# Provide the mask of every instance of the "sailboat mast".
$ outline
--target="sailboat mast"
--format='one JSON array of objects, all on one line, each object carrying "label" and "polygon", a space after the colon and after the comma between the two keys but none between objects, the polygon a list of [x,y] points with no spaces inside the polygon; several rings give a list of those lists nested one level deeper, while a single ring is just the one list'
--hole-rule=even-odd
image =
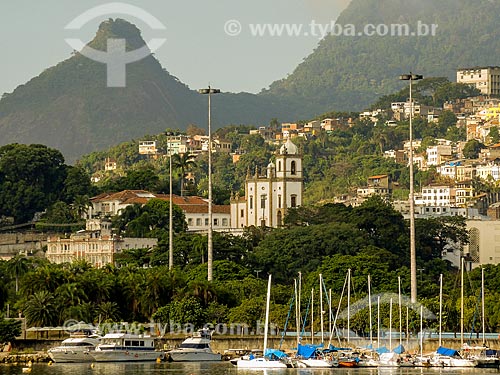
[{"label": "sailboat mast", "polygon": [[351,269],[348,269],[348,287],[347,306],[347,341],[349,344],[350,340],[350,293],[351,273]]},{"label": "sailboat mast", "polygon": [[464,340],[464,259],[462,256],[461,261],[461,313],[460,317],[461,337],[461,348],[463,348]]},{"label": "sailboat mast", "polygon": [[372,310],[371,291],[371,279],[369,274],[368,276],[368,289],[369,309],[369,327],[370,341],[370,345],[374,344],[373,343],[373,338],[372,329],[373,331],[372,322]]},{"label": "sailboat mast", "polygon": [[311,293],[311,344],[314,344],[314,288],[312,288]]},{"label": "sailboat mast", "polygon": [[324,324],[323,317],[323,297],[322,278],[322,274],[319,274],[319,284],[320,282],[319,289],[320,287],[319,292],[320,292],[319,296],[320,300],[320,316],[321,336],[321,342],[323,345],[324,341],[324,335],[323,330],[324,332],[324,327],[323,322]]},{"label": "sailboat mast", "polygon": [[[329,332],[332,332],[332,289],[329,289],[329,324]],[[330,344],[330,339],[329,341],[329,346]]]},{"label": "sailboat mast", "polygon": [[399,344],[401,347],[402,343],[402,310],[401,291],[401,278],[402,277],[398,276],[398,295],[399,315]]},{"label": "sailboat mast", "polygon": [[441,346],[442,342],[442,306],[443,278],[443,274],[440,274],[440,286],[439,305],[439,346]]},{"label": "sailboat mast", "polygon": [[420,308],[420,356],[422,359],[423,355],[423,334],[424,336],[423,327],[423,305],[421,305]]},{"label": "sailboat mast", "polygon": [[380,348],[380,296],[377,296],[377,347]]},{"label": "sailboat mast", "polygon": [[481,271],[481,288],[482,308],[482,332],[483,346],[485,346],[485,296],[484,277],[484,269],[482,266]]},{"label": "sailboat mast", "polygon": [[390,301],[389,324],[389,350],[392,351],[392,316],[393,304],[393,300],[391,297]]},{"label": "sailboat mast", "polygon": [[[295,308],[296,322],[296,326],[297,344],[297,349],[300,342],[300,312],[298,303],[297,302]],[[298,292],[297,285],[297,281],[295,278],[294,282],[295,296],[296,301],[298,298]]]},{"label": "sailboat mast", "polygon": [[265,323],[264,334],[264,348],[263,355],[265,356],[267,348],[267,338],[268,334],[269,316],[270,302],[271,282],[271,275],[269,275],[268,282],[267,294],[266,307]]}]

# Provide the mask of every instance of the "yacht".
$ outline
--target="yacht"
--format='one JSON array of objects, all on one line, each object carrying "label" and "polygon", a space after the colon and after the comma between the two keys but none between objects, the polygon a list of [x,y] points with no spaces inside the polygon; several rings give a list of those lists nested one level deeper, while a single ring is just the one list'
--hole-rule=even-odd
[{"label": "yacht", "polygon": [[204,361],[221,361],[221,354],[213,352],[210,346],[211,336],[210,330],[206,329],[201,329],[194,333],[193,336],[184,340],[178,348],[171,350],[167,353],[172,361],[183,361],[187,362]]},{"label": "yacht", "polygon": [[52,361],[57,363],[80,362],[89,362],[94,359],[89,355],[89,351],[93,351],[100,342],[98,336],[90,336],[82,335],[80,336],[73,336],[62,341],[61,345],[48,350],[48,354]]},{"label": "yacht", "polygon": [[155,338],[150,336],[122,333],[109,333],[104,336],[96,347],[94,351],[90,351],[89,353],[96,362],[130,361],[152,361],[164,358],[164,352],[156,350],[155,345]]}]

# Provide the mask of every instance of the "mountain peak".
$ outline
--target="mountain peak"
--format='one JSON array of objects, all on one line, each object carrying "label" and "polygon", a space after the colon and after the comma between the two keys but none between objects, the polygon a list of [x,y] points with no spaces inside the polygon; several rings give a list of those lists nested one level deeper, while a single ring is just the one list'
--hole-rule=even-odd
[{"label": "mountain peak", "polygon": [[108,20],[104,21],[100,24],[97,32],[93,40],[88,45],[94,48],[103,51],[107,50],[107,43],[108,39],[126,39],[127,50],[133,50],[144,46],[146,43],[142,37],[141,32],[135,25],[123,19],[119,18],[114,19],[110,18]]}]

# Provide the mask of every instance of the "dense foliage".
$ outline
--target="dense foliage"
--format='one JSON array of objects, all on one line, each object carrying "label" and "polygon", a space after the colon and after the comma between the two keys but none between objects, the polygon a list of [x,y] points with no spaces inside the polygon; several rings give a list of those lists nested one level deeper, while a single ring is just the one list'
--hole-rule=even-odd
[{"label": "dense foliage", "polygon": [[[367,295],[367,275],[371,276],[372,293],[395,293],[398,288],[398,276],[402,281],[403,294],[409,293],[408,240],[408,226],[401,216],[379,198],[372,198],[360,206],[353,208],[332,204],[312,208],[300,207],[287,217],[287,227],[275,230],[252,228],[242,237],[214,233],[214,282],[207,282],[206,255],[206,237],[177,230],[174,239],[174,270],[167,270],[168,248],[165,243],[150,251],[125,250],[118,260],[120,267],[108,266],[98,270],[81,261],[58,265],[36,258],[17,257],[0,263],[0,278],[4,287],[1,294],[2,307],[9,303],[12,311],[18,311],[26,317],[30,326],[60,325],[70,319],[98,322],[131,321],[145,322],[151,319],[162,322],[191,323],[198,326],[207,323],[245,323],[254,328],[263,317],[267,274],[273,274],[272,307],[272,322],[283,329],[295,280],[301,271],[303,291],[317,288],[318,274],[322,274],[326,287],[332,289],[334,307],[339,303],[348,268],[352,273],[352,302]],[[468,241],[463,218],[454,218],[417,221],[418,268],[422,270],[418,280],[420,300],[435,313],[439,274],[445,274],[445,330],[457,330],[458,305],[457,272],[438,256],[447,240]],[[488,330],[500,328],[500,317],[494,312],[500,308],[496,290],[500,282],[500,266],[487,266]],[[478,269],[468,274],[466,328],[472,330],[477,300],[480,277]],[[358,333],[367,332],[367,312],[359,312],[350,324]],[[387,306],[383,304],[383,322],[387,323]],[[138,217],[129,215],[130,224]],[[345,296],[340,308],[345,309]],[[151,234],[159,229],[152,226]],[[304,307],[309,297],[304,296]],[[165,230],[166,222],[159,225]]]},{"label": "dense foliage", "polygon": [[36,212],[42,212],[49,208],[48,217],[52,223],[60,224],[77,221],[83,209],[88,203],[88,196],[92,191],[89,176],[80,168],[65,165],[63,156],[59,151],[39,144],[30,145],[12,144],[0,148],[0,217],[7,216],[14,218],[14,223],[22,223],[32,220]]},{"label": "dense foliage", "polygon": [[[496,54],[500,46],[495,29],[500,9],[499,2],[484,0],[471,0],[465,1],[441,0],[437,3],[432,0],[352,0],[336,21],[336,29],[327,30],[331,33],[321,40],[313,52],[288,76],[271,84],[268,90],[264,90],[262,95],[288,101],[303,111],[301,118],[308,118],[310,112],[321,113],[326,109],[349,110],[361,110],[372,103],[374,96],[388,95],[406,85],[397,78],[412,71],[426,76],[443,77],[456,80],[456,68],[494,65],[499,58]],[[407,24],[412,32],[418,33],[419,22],[430,28],[432,24],[438,25],[434,36],[429,32],[418,37],[391,35],[363,35],[365,25],[383,25],[389,28],[393,24]],[[346,25],[356,25],[356,35],[349,34]]]}]

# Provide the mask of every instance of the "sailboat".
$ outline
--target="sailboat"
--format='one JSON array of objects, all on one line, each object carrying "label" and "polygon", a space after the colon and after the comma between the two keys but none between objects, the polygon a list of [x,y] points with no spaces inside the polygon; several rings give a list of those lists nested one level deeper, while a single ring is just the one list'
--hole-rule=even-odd
[{"label": "sailboat", "polygon": [[[433,366],[444,367],[476,367],[478,364],[477,360],[471,359],[463,358],[457,350],[447,348],[439,346],[433,356],[431,362]],[[461,332],[461,346],[464,346],[463,342],[464,324],[464,306],[463,308],[464,300],[464,257],[461,260],[461,314],[460,318]],[[440,295],[440,303],[442,303],[442,298]],[[442,289],[440,289],[440,293],[442,293]],[[441,306],[440,311],[441,313]]]},{"label": "sailboat", "polygon": [[264,344],[263,357],[254,358],[253,355],[243,357],[233,362],[238,368],[253,369],[282,368],[288,368],[287,364],[279,360],[286,357],[286,355],[280,351],[269,349],[267,347],[267,341],[269,321],[270,298],[271,284],[271,275],[269,275],[267,292],[264,337]]},{"label": "sailboat", "polygon": [[481,268],[481,305],[482,327],[482,346],[470,346],[467,344],[462,345],[462,350],[464,350],[469,354],[468,358],[476,360],[478,362],[477,367],[486,368],[498,368],[500,363],[499,355],[499,351],[491,349],[486,346],[485,330],[485,303],[484,272],[484,268]]},{"label": "sailboat", "polygon": [[[334,360],[331,354],[327,351],[323,350],[324,343],[323,326],[323,288],[325,288],[322,276],[322,274],[319,275],[320,307],[321,340],[321,345],[315,345],[311,343],[311,345],[302,345],[298,337],[297,346],[297,364],[299,367],[314,368],[331,368],[337,366],[337,361]],[[313,340],[314,334],[314,327],[312,323],[311,341]],[[310,316],[313,320],[313,311]],[[312,292],[312,297],[313,297],[313,290]],[[331,303],[329,300],[329,306]],[[300,319],[296,320],[300,322]]]}]

